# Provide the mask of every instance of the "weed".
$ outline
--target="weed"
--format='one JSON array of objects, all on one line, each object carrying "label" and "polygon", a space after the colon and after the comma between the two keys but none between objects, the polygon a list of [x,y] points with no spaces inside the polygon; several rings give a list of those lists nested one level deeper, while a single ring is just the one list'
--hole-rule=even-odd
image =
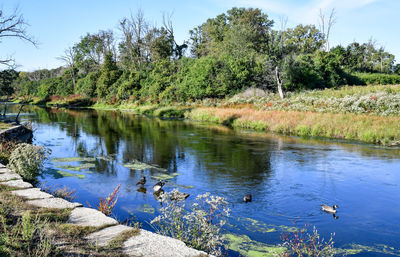
[{"label": "weed", "polygon": [[118,196],[117,196],[120,186],[120,184],[117,185],[117,186],[111,194],[106,198],[105,199],[101,198],[100,198],[98,206],[97,206],[99,211],[100,211],[106,215],[108,216],[111,215],[113,209],[118,200]]},{"label": "weed", "polygon": [[330,240],[326,241],[319,234],[315,226],[313,228],[312,232],[307,232],[308,225],[305,225],[305,227],[301,229],[296,229],[294,232],[282,234],[281,238],[283,242],[285,242],[281,245],[287,249],[287,251],[279,255],[283,257],[296,256],[300,257],[305,256],[311,256],[309,257],[320,256],[322,257],[327,256],[333,256],[337,253],[334,247],[334,242],[333,240],[334,234],[331,234]]},{"label": "weed", "polygon": [[215,255],[221,255],[222,247],[225,239],[221,232],[221,227],[226,223],[225,218],[229,216],[230,210],[224,197],[213,196],[208,193],[196,196],[196,202],[190,206],[189,210],[185,209],[185,201],[169,201],[170,195],[178,192],[176,188],[170,193],[165,193],[162,198],[164,208],[160,209],[161,214],[151,221],[155,229],[158,233],[176,238],[182,240],[190,246],[197,249],[206,251]]}]

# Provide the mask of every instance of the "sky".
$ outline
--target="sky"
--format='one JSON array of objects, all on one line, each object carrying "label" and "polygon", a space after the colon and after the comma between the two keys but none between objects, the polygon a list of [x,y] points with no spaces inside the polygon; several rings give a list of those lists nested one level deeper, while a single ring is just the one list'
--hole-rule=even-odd
[{"label": "sky", "polygon": [[320,9],[328,15],[334,7],[336,20],[331,32],[330,45],[346,45],[355,41],[363,43],[372,38],[377,44],[396,56],[396,62],[400,64],[400,0],[196,0],[62,0],[1,0],[0,8],[5,16],[17,8],[29,24],[27,30],[39,43],[37,47],[21,40],[10,38],[3,38],[0,43],[0,58],[13,56],[19,66],[18,70],[29,71],[55,68],[64,64],[56,58],[61,56],[65,49],[79,42],[80,38],[88,33],[96,33],[100,30],[112,29],[116,32],[117,38],[121,38],[118,24],[121,19],[136,13],[140,8],[145,17],[152,25],[161,26],[163,13],[171,15],[175,33],[178,43],[189,38],[189,30],[204,23],[208,18],[212,18],[234,7],[248,7],[259,8],[276,22],[277,28],[283,17],[287,17],[287,27],[293,27],[299,24],[313,24],[318,25],[318,17]]}]

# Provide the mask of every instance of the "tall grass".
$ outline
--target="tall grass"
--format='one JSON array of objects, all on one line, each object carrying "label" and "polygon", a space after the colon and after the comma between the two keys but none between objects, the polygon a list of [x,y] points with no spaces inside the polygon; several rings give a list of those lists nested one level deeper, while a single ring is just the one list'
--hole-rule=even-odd
[{"label": "tall grass", "polygon": [[369,143],[374,143],[386,145],[400,144],[400,117],[385,117],[369,115],[344,114],[324,113],[289,111],[264,111],[247,108],[238,109],[232,108],[221,108],[209,107],[207,108],[197,108],[188,113],[187,117],[194,120],[211,122],[228,125],[235,128],[240,128],[251,129],[289,135],[323,137],[344,139],[357,140]]}]

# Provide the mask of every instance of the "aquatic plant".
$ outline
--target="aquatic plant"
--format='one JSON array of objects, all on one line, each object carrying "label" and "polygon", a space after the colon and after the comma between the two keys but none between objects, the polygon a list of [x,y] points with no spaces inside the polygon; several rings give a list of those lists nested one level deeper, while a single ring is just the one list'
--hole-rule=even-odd
[{"label": "aquatic plant", "polygon": [[24,178],[28,180],[34,180],[40,173],[43,167],[45,161],[48,157],[51,151],[42,146],[38,146],[25,143],[20,143],[15,149],[10,156],[8,167],[15,172],[19,174]]},{"label": "aquatic plant", "polygon": [[100,198],[98,206],[98,210],[108,216],[111,215],[113,209],[118,200],[118,196],[117,195],[120,188],[120,184],[117,185],[117,186],[111,194],[106,198],[105,199],[101,198]]},{"label": "aquatic plant", "polygon": [[305,227],[301,229],[297,229],[296,231],[289,233],[283,233],[281,238],[284,243],[281,245],[287,249],[287,251],[279,255],[282,257],[296,256],[300,257],[305,256],[333,256],[337,254],[337,252],[334,247],[334,243],[333,239],[334,235],[333,233],[327,242],[319,234],[315,226],[313,228],[312,232],[308,232],[307,227],[309,226],[305,224]]},{"label": "aquatic plant", "polygon": [[222,246],[225,240],[224,236],[221,232],[221,228],[226,223],[226,219],[230,214],[230,210],[228,207],[228,203],[223,197],[213,196],[208,193],[196,196],[196,202],[192,204],[189,208],[185,208],[185,201],[169,201],[170,195],[179,192],[176,188],[170,193],[164,193],[162,197],[163,206],[160,210],[160,214],[150,222],[158,233],[176,238],[182,240],[190,246],[194,248],[208,252],[215,255],[221,255],[222,250]]}]

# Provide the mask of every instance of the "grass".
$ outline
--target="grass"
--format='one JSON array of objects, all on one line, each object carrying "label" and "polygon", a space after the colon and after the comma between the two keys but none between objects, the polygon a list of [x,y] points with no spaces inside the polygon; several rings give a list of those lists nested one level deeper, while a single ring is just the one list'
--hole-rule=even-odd
[{"label": "grass", "polygon": [[12,126],[14,126],[9,123],[0,122],[0,130],[5,130],[12,127]]},{"label": "grass", "polygon": [[134,229],[128,233],[123,233],[112,241],[109,247],[97,248],[91,243],[83,239],[83,237],[93,232],[103,229],[108,226],[96,227],[87,227],[70,224],[65,224],[71,212],[71,209],[51,209],[39,208],[26,204],[22,198],[11,194],[10,191],[16,188],[0,185],[0,256],[86,256],[124,256],[121,248],[123,241],[132,236],[137,235],[138,230]]},{"label": "grass", "polygon": [[343,139],[356,140],[371,143],[386,145],[395,145],[400,143],[400,117],[385,117],[370,115],[346,114],[324,113],[289,111],[264,111],[247,108],[238,109],[234,108],[223,108],[210,107],[206,108],[198,108],[187,114],[188,118],[194,120],[218,123],[230,126],[236,128],[250,129],[276,133],[280,134],[307,137],[322,137]]}]

